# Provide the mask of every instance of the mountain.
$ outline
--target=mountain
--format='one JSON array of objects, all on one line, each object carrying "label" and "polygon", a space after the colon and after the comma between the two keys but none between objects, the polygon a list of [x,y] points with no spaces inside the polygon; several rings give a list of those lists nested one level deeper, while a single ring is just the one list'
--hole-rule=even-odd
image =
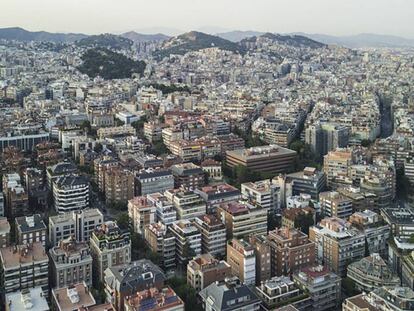
[{"label": "mountain", "polygon": [[138,33],[134,31],[130,31],[122,34],[120,36],[128,39],[136,43],[147,42],[159,42],[167,40],[171,37],[168,36],[160,33],[154,34],[144,34]]},{"label": "mountain", "polygon": [[243,40],[244,39],[251,37],[256,37],[264,34],[263,32],[251,31],[229,31],[231,32],[227,32],[219,33],[216,35],[222,38],[233,42],[239,42]]},{"label": "mountain", "polygon": [[133,43],[130,39],[125,38],[121,36],[110,34],[102,34],[100,35],[93,35],[80,40],[76,43],[80,46],[84,46],[109,48],[118,49],[118,50],[123,49],[128,49],[132,47]]},{"label": "mountain", "polygon": [[88,36],[84,34],[66,33],[52,33],[43,31],[31,32],[19,27],[12,27],[10,28],[0,28],[0,39],[10,40],[25,41],[49,41],[59,43],[70,42],[74,42],[82,39]]},{"label": "mountain", "polygon": [[321,34],[317,34],[297,33],[303,36],[305,36],[314,40],[322,42],[326,44],[332,44],[339,45],[351,48],[376,47],[414,47],[414,39],[409,39],[397,36],[388,35],[372,34],[367,33],[349,36],[334,36]]},{"label": "mountain", "polygon": [[252,37],[244,39],[240,42],[243,46],[247,43],[256,41],[259,38],[266,38],[273,41],[275,43],[282,45],[287,45],[292,47],[303,48],[305,47],[314,49],[318,48],[322,48],[326,46],[326,44],[317,41],[302,35],[285,35],[269,33],[266,33],[258,37]]},{"label": "mountain", "polygon": [[145,62],[133,60],[123,55],[104,48],[93,48],[84,53],[81,58],[83,62],[78,68],[78,70],[92,78],[99,76],[105,79],[117,79],[130,78],[134,74],[138,74],[142,75],[146,66]]},{"label": "mountain", "polygon": [[225,50],[231,51],[237,53],[243,53],[246,51],[241,46],[236,43],[230,41],[216,36],[210,35],[200,32],[192,31],[172,38],[164,42],[162,46],[159,50],[155,51],[154,56],[159,59],[168,56],[172,54],[176,54],[183,55],[191,51],[196,51],[207,48],[216,47]]}]

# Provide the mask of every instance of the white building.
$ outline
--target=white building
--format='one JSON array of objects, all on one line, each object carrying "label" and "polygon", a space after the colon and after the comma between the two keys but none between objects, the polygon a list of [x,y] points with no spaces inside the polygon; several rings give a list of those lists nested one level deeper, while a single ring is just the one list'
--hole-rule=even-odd
[{"label": "white building", "polygon": [[64,176],[58,178],[53,184],[53,194],[55,205],[56,211],[61,212],[65,212],[78,210],[82,210],[89,207],[89,181],[85,177],[81,176]]}]

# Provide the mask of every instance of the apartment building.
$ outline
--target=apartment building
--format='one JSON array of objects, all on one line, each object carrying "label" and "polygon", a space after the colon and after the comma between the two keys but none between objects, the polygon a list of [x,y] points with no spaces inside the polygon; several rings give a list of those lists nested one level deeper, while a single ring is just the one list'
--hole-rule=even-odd
[{"label": "apartment building", "polygon": [[47,299],[43,294],[43,290],[42,287],[35,287],[33,288],[28,288],[7,294],[5,296],[5,302],[3,306],[5,311],[14,311],[25,310],[29,309],[33,311],[48,311],[50,310]]},{"label": "apartment building", "polygon": [[346,267],[349,263],[363,258],[365,251],[365,235],[355,228],[352,228],[351,224],[348,222],[336,217],[324,218],[317,226],[312,226],[309,230],[309,239],[316,244],[316,252],[318,261],[323,262],[334,272],[340,276],[344,276],[346,273]]},{"label": "apartment building", "polygon": [[177,218],[181,220],[181,219],[186,220],[192,220],[199,216],[203,216],[206,212],[206,204],[203,199],[199,195],[192,191],[188,191],[180,189],[175,189],[171,190],[167,190],[164,195],[172,202],[177,212]]},{"label": "apartment building", "polygon": [[295,195],[306,194],[310,195],[313,200],[319,200],[319,193],[325,190],[326,186],[326,177],[324,172],[319,171],[313,167],[305,167],[303,171],[292,173],[286,175],[286,179],[288,183],[291,183],[292,187],[292,194]]},{"label": "apartment building", "polygon": [[307,235],[296,229],[282,227],[282,228],[273,230],[268,233],[268,240],[270,241],[271,257],[271,263],[272,275],[281,276],[296,271],[302,267],[313,264],[315,261],[315,244],[309,240]]},{"label": "apartment building", "polygon": [[98,158],[94,160],[94,170],[95,178],[97,182],[99,190],[103,193],[105,192],[105,187],[106,181],[105,183],[106,171],[109,170],[109,169],[119,167],[120,163],[116,160],[110,156],[104,156]]},{"label": "apartment building", "polygon": [[194,192],[201,196],[207,205],[207,211],[210,213],[214,213],[220,204],[232,201],[238,200],[242,197],[240,191],[236,188],[228,184],[224,183],[213,185],[208,185],[194,190]]},{"label": "apartment building", "polygon": [[147,243],[150,248],[153,252],[158,254],[161,261],[160,264],[166,271],[173,270],[176,266],[176,247],[175,240],[176,238],[168,228],[166,224],[160,223],[154,223],[145,227],[144,235]]},{"label": "apartment building", "polygon": [[176,189],[181,187],[185,189],[193,190],[197,188],[203,187],[205,184],[205,174],[202,168],[190,162],[191,163],[186,163],[174,165],[170,168],[174,177],[174,185]]},{"label": "apartment building", "polygon": [[155,220],[156,222],[160,222],[165,225],[169,225],[173,223],[173,222],[177,220],[177,213],[172,202],[164,195],[160,193],[155,193],[147,195],[147,200],[152,203],[155,207]]},{"label": "apartment building", "polygon": [[49,259],[41,242],[34,242],[33,244],[8,247],[0,249],[1,270],[0,277],[0,284],[3,289],[5,294],[11,293],[34,287],[41,287],[44,294],[47,298],[49,289],[48,275],[49,271]]},{"label": "apartment building", "polygon": [[94,280],[99,281],[103,281],[104,277],[104,273],[106,269],[118,265],[131,263],[131,245],[129,231],[122,231],[115,222],[107,221],[96,228],[92,233],[90,240],[90,247],[94,265],[93,266],[93,272]]},{"label": "apartment building", "polygon": [[293,275],[293,280],[300,289],[307,292],[311,298],[312,304],[312,310],[333,310],[339,307],[341,302],[341,278],[337,275],[329,270],[329,268],[321,266],[309,266],[301,269]]},{"label": "apartment building", "polygon": [[93,232],[97,226],[99,226],[103,223],[104,219],[102,212],[98,209],[84,209],[86,210],[68,212],[49,217],[49,243],[53,246],[57,246],[60,240],[66,239],[72,236],[74,236],[78,242],[84,242],[89,241]]},{"label": "apartment building", "polygon": [[129,263],[125,263],[106,269],[104,275],[104,289],[107,297],[106,300],[112,302],[116,307],[116,311],[123,311],[125,302],[129,296],[135,294],[140,291],[147,290],[154,287],[160,290],[164,287],[165,276],[161,269],[156,265],[146,258]]},{"label": "apartment building", "polygon": [[414,233],[414,208],[408,207],[403,208],[389,208],[381,210],[381,214],[386,223],[391,227],[391,231],[392,235],[401,238],[405,239],[409,239]]},{"label": "apartment building", "polygon": [[89,181],[83,176],[65,175],[67,176],[58,177],[53,183],[53,196],[54,200],[55,208],[57,212],[66,212],[87,209],[89,206],[89,201],[90,197],[89,190]]},{"label": "apartment building", "polygon": [[[52,288],[52,306],[53,310],[60,311],[90,311],[94,310],[96,303],[95,299],[92,294],[87,284],[83,282],[79,282],[70,286],[59,288]],[[95,309],[97,311],[101,311],[106,309]],[[110,308],[108,311],[112,311]]]},{"label": "apartment building", "polygon": [[345,220],[349,218],[353,212],[353,207],[352,200],[334,191],[327,192],[323,192],[319,194],[321,212],[328,217],[337,217]]},{"label": "apartment building", "polygon": [[226,261],[222,260],[215,259],[211,254],[205,253],[200,255],[189,261],[187,268],[187,284],[194,288],[198,292],[215,282],[220,282],[231,276],[231,267]]},{"label": "apartment building", "polygon": [[128,201],[128,215],[132,222],[134,232],[138,233],[142,235],[144,234],[144,230],[146,226],[155,222],[155,216],[156,208],[153,202],[147,199],[147,197],[142,196],[140,197],[136,197]]},{"label": "apartment building", "polygon": [[231,267],[231,271],[233,276],[237,276],[243,284],[250,285],[254,285],[256,282],[256,257],[254,249],[247,241],[243,240],[232,239],[228,242],[227,247],[227,255],[226,260]]},{"label": "apartment building", "polygon": [[183,301],[174,291],[171,287],[167,286],[160,290],[156,288],[152,288],[143,290],[136,293],[128,297],[128,300],[125,300],[124,307],[124,311],[137,311],[145,309],[145,311],[185,311],[185,305]]},{"label": "apartment building", "polygon": [[15,222],[16,226],[15,225],[16,235],[16,241],[18,245],[29,244],[35,242],[41,242],[44,247],[46,247],[47,233],[47,228],[40,214],[35,214],[31,216],[27,216],[19,217],[15,218]]},{"label": "apartment building", "polygon": [[292,150],[275,145],[271,145],[267,146],[255,147],[247,149],[242,149],[230,151],[226,151],[226,162],[228,166],[232,168],[240,165],[257,172],[278,174],[281,173],[286,173],[292,170],[293,168],[296,157],[296,152]]},{"label": "apartment building", "polygon": [[10,245],[10,233],[11,227],[9,222],[8,222],[6,217],[0,217],[0,248],[2,248],[6,247]]},{"label": "apartment building", "polygon": [[174,188],[174,178],[170,170],[158,169],[147,169],[139,172],[136,177],[135,181],[136,185],[136,195],[145,195],[155,193],[163,193],[167,190]]},{"label": "apartment building", "polygon": [[232,237],[237,238],[247,237],[249,235],[267,234],[267,222],[268,212],[266,209],[246,203],[233,201],[231,202],[221,204],[217,209],[217,217],[225,224],[227,233],[227,239]]},{"label": "apartment building", "polygon": [[59,245],[51,248],[49,252],[51,271],[51,283],[56,288],[64,288],[78,283],[83,282],[88,286],[92,286],[92,258],[89,246],[86,242],[78,242],[74,237],[70,237],[59,241]]},{"label": "apartment building", "polygon": [[263,181],[251,182],[241,184],[241,188],[242,198],[248,201],[253,205],[257,205],[265,209],[270,212],[275,213],[281,208],[281,190],[278,184],[274,183],[270,180],[261,180]]},{"label": "apartment building", "polygon": [[355,282],[355,285],[358,290],[364,292],[369,292],[381,287],[385,286],[390,287],[397,287],[401,282],[398,276],[394,274],[389,268],[386,262],[382,259],[380,255],[375,253],[358,261],[350,263],[347,267],[347,277]]},{"label": "apartment building", "polygon": [[122,169],[118,167],[116,167],[105,170],[105,188],[104,190],[105,200],[107,204],[120,203],[126,203],[134,197],[134,182],[135,178],[134,174],[130,171],[126,169]]},{"label": "apartment building", "polygon": [[227,242],[226,228],[222,222],[214,215],[209,214],[205,214],[205,215],[197,217],[194,219],[193,223],[201,233],[202,251],[203,254],[208,253],[214,256],[219,257],[223,257],[226,252],[226,240]]},{"label": "apartment building", "polygon": [[221,282],[216,282],[211,284],[207,287],[200,291],[199,296],[200,294],[203,309],[213,311],[234,311],[242,309],[246,311],[258,311],[260,308],[261,301],[250,287],[244,284],[236,278],[228,278]]},{"label": "apartment building", "polygon": [[349,180],[348,173],[349,167],[353,164],[352,151],[349,149],[342,149],[340,148],[333,151],[331,151],[326,155],[324,157],[324,161],[323,170],[326,176],[327,180],[327,186],[332,189],[335,189],[341,186],[352,184],[352,180]]},{"label": "apartment building", "polygon": [[296,284],[287,276],[281,276],[277,277],[270,278],[260,283],[256,288],[256,292],[260,299],[262,300],[265,310],[273,310],[278,307],[282,307],[291,303],[291,306],[296,310],[310,310],[312,301],[309,296],[298,288]]},{"label": "apartment building", "polygon": [[201,254],[201,234],[197,228],[193,223],[188,220],[179,220],[170,225],[169,229],[175,238],[176,254],[176,260],[177,264],[183,267],[194,257]]},{"label": "apartment building", "polygon": [[20,175],[16,173],[11,174],[7,174],[3,176],[2,185],[4,200],[4,205],[5,215],[10,218],[13,218],[17,216],[21,216],[29,214],[29,209],[28,194],[22,184],[21,181]]},{"label": "apartment building", "polygon": [[256,285],[258,285],[262,282],[271,278],[271,250],[270,243],[266,235],[257,235],[255,236],[253,235],[249,237],[249,244],[253,247],[256,260]]}]

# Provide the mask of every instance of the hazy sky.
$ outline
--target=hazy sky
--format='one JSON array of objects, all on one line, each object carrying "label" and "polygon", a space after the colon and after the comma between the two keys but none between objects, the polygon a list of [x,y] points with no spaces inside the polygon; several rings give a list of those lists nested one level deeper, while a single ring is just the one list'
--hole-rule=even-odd
[{"label": "hazy sky", "polygon": [[38,30],[93,33],[120,32],[131,30],[163,30],[169,28],[185,31],[215,26],[217,31],[234,29],[279,32],[302,32],[344,35],[371,32],[375,33],[399,35],[414,38],[414,0],[0,0],[0,27],[20,26],[29,30]]}]

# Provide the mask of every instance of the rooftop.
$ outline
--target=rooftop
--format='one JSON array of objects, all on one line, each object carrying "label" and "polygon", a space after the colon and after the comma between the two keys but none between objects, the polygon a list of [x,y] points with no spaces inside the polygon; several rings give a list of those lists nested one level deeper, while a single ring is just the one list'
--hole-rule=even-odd
[{"label": "rooftop", "polygon": [[24,310],[41,311],[48,311],[50,310],[45,296],[43,294],[43,289],[40,287],[34,287],[36,288],[24,289],[24,290],[11,293],[5,295],[5,300],[9,307],[9,311],[20,311]]},{"label": "rooftop", "polygon": [[49,259],[41,242],[34,242],[33,244],[27,245],[13,246],[7,247],[0,249],[0,256],[2,260],[3,265],[6,269],[15,267],[19,265],[30,264],[36,262],[44,261],[48,261]]},{"label": "rooftop", "polygon": [[57,303],[59,311],[72,311],[75,309],[82,307],[87,307],[92,306],[96,304],[96,302],[88,287],[85,283],[79,283],[72,286],[58,289],[52,289],[52,294],[54,298]]}]

